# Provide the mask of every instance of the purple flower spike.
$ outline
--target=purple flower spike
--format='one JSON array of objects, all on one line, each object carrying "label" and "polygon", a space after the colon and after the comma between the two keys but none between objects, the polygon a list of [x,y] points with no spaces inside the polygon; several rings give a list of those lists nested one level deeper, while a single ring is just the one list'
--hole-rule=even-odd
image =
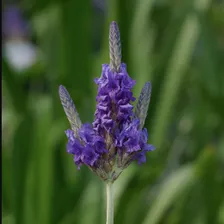
[{"label": "purple flower spike", "polygon": [[95,120],[93,124],[94,129],[99,132],[101,136],[105,136],[106,132],[111,133],[117,125],[121,126],[121,125],[130,120],[133,113],[133,107],[130,103],[135,100],[132,93],[132,88],[136,82],[130,78],[126,70],[126,66],[122,62],[119,73],[113,72],[110,67],[110,65],[104,64],[102,73],[100,78],[95,80],[95,81],[98,86],[98,94],[96,98],[97,103],[97,107],[95,115]]},{"label": "purple flower spike", "polygon": [[68,93],[64,87],[59,88],[60,97],[66,114],[70,122],[72,130],[67,130],[66,134],[68,138],[67,152],[73,155],[75,164],[79,167],[84,164],[104,180],[114,182],[123,170],[134,160],[141,164],[146,162],[146,152],[154,150],[154,146],[147,143],[148,139],[147,129],[143,128],[147,113],[151,92],[151,85],[148,81],[144,86],[139,97],[135,112],[133,112],[133,107],[132,102],[136,100],[133,96],[132,89],[136,82],[128,75],[126,65],[121,62],[121,57],[120,36],[118,27],[116,23],[112,22],[110,26],[109,42],[110,46],[110,64],[103,64],[101,77],[95,79],[98,89],[96,100],[97,104],[96,107],[95,118],[92,124],[85,124],[81,125],[76,109]]}]

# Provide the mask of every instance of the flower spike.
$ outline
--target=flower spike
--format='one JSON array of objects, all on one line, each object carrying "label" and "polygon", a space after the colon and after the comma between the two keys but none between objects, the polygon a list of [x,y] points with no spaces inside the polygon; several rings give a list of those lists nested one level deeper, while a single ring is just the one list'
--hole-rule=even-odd
[{"label": "flower spike", "polygon": [[92,124],[84,124],[82,125],[74,105],[66,89],[61,85],[59,89],[59,94],[66,114],[72,127],[72,130],[67,130],[66,133],[68,139],[67,148],[67,152],[73,155],[74,161],[78,168],[82,165],[86,165],[103,180],[108,183],[112,183],[117,179],[124,169],[128,167],[134,160],[141,164],[146,162],[146,152],[154,150],[154,146],[148,143],[148,134],[147,129],[143,127],[147,113],[151,92],[151,85],[148,81],[143,88],[138,101],[136,109],[134,114],[132,102],[135,101],[132,90],[136,82],[128,75],[126,64],[121,62],[121,57],[120,34],[116,22],[112,22],[110,26],[109,38],[110,52],[110,64],[103,64],[101,76],[95,79],[98,90],[96,100],[97,104],[94,116],[94,120]]},{"label": "flower spike", "polygon": [[71,126],[72,130],[73,130],[76,137],[78,136],[78,131],[80,128],[82,124],[77,111],[73,102],[73,101],[68,92],[64,86],[60,85],[59,90],[59,94],[62,105],[68,120]]},{"label": "flower spike", "polygon": [[121,47],[120,38],[120,34],[118,26],[116,22],[112,22],[110,26],[109,37],[109,41],[110,59],[110,66],[111,70],[118,72],[120,72],[119,71],[121,64]]},{"label": "flower spike", "polygon": [[144,86],[141,91],[140,95],[138,99],[137,105],[135,111],[135,117],[139,119],[140,121],[140,129],[142,129],[144,125],[147,114],[150,101],[151,93],[151,86],[150,82],[146,82]]}]

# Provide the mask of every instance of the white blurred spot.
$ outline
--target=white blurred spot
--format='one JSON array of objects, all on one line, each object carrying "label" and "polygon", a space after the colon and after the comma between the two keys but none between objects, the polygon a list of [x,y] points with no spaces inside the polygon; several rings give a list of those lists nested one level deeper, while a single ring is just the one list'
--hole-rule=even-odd
[{"label": "white blurred spot", "polygon": [[35,46],[31,43],[27,41],[21,40],[9,40],[4,43],[4,50],[5,56],[10,66],[16,71],[20,72],[25,70],[32,66],[36,61],[37,59],[37,50]]}]

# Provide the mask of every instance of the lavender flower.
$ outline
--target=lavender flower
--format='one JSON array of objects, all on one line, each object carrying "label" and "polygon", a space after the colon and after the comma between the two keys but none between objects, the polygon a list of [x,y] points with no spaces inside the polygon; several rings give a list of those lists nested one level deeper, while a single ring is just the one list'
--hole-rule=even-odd
[{"label": "lavender flower", "polygon": [[135,160],[140,164],[146,162],[146,152],[154,150],[154,146],[147,143],[148,137],[147,129],[143,127],[147,113],[151,91],[151,83],[146,83],[142,90],[134,114],[132,102],[136,101],[133,96],[132,89],[136,82],[128,75],[126,65],[121,62],[121,57],[120,36],[118,27],[116,23],[112,22],[110,28],[109,38],[110,52],[110,64],[103,64],[101,77],[96,79],[95,82],[98,86],[98,93],[96,99],[97,103],[95,115],[95,118],[92,124],[84,124],[82,125],[74,105],[68,93],[64,87],[60,86],[59,90],[60,96],[64,109],[73,130],[67,130],[66,134],[68,138],[67,148],[67,152],[74,155],[74,161],[78,168],[85,163],[88,167],[105,181],[114,182],[120,174],[131,162]]}]

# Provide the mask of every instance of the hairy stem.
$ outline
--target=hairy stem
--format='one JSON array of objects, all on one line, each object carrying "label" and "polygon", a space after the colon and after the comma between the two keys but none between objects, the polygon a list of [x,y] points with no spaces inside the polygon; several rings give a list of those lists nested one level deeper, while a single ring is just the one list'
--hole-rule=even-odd
[{"label": "hairy stem", "polygon": [[110,182],[108,182],[106,186],[106,190],[107,204],[107,212],[106,217],[107,215],[106,224],[113,224],[114,222],[114,205],[113,190],[113,184]]}]

